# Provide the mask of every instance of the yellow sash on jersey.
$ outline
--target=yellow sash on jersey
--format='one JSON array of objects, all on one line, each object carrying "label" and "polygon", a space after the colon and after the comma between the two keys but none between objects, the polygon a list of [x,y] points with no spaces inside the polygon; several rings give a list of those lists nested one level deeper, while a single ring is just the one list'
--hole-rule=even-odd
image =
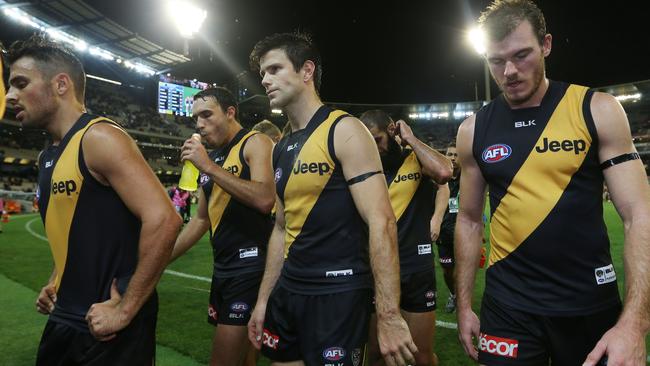
[{"label": "yellow sash on jersey", "polygon": [[[225,191],[217,184],[213,182],[213,185],[208,204],[208,214],[211,225],[211,234],[215,236],[216,230],[220,223],[224,212],[231,199],[231,195]],[[258,133],[257,131],[251,131],[243,136],[238,143],[233,146],[230,151],[223,164],[223,168],[239,178],[243,169],[243,163],[239,157],[241,149],[245,141],[251,136]]]},{"label": "yellow sash on jersey", "polygon": [[406,210],[417,190],[422,178],[421,166],[414,151],[411,151],[404,161],[393,179],[390,183],[388,189],[390,202],[397,221],[399,221],[402,215]]}]

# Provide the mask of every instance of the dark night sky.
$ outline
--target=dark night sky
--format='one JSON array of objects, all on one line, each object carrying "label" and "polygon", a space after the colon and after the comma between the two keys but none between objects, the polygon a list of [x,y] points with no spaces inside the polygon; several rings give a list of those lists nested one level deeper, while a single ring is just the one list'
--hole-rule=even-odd
[{"label": "dark night sky", "polygon": [[[474,100],[474,83],[478,82],[479,98],[483,93],[483,65],[465,40],[465,31],[489,0],[440,0],[364,1],[204,0],[201,5],[208,10],[208,18],[202,29],[202,36],[192,41],[191,46],[195,60],[192,65],[180,68],[176,73],[209,81],[221,82],[232,75],[248,69],[247,57],[255,42],[267,34],[298,29],[311,32],[321,51],[324,65],[322,96],[326,101],[365,103],[425,103]],[[650,32],[640,2],[624,1],[553,1],[541,0],[537,3],[545,13],[548,31],[553,35],[553,50],[547,61],[547,75],[552,78],[592,86],[601,86],[650,79],[647,45]],[[84,0],[113,20],[155,42],[178,51],[182,43],[173,25],[167,21],[160,0]],[[210,47],[214,56],[210,62]]]}]

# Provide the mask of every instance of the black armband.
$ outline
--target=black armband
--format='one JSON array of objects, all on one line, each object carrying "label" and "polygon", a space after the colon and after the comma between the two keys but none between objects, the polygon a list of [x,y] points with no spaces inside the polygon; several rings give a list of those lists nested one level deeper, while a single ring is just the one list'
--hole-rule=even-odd
[{"label": "black armband", "polygon": [[372,172],[368,172],[352,178],[347,181],[347,185],[351,185],[365,181],[368,178],[377,174],[383,174],[383,172],[381,171],[376,171]]},{"label": "black armband", "polygon": [[600,164],[601,171],[602,170],[604,170],[615,165],[632,160],[636,160],[640,158],[639,154],[635,152],[636,153],[629,153],[620,155],[608,160],[607,160]]}]

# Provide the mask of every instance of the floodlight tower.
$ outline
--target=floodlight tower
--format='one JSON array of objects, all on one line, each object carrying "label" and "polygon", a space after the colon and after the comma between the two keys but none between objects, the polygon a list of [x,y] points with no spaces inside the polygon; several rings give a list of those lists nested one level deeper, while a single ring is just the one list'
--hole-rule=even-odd
[{"label": "floodlight tower", "polygon": [[478,54],[483,58],[484,72],[485,94],[485,101],[491,101],[490,84],[491,82],[489,69],[487,61],[485,58],[486,49],[485,42],[485,35],[483,31],[479,28],[472,28],[468,33],[468,40],[476,52]]},{"label": "floodlight tower", "polygon": [[198,7],[187,0],[167,0],[166,5],[166,10],[168,15],[176,26],[180,34],[184,39],[184,51],[185,55],[189,55],[189,39],[192,39],[194,34],[198,32],[200,28],[207,16],[207,11]]}]

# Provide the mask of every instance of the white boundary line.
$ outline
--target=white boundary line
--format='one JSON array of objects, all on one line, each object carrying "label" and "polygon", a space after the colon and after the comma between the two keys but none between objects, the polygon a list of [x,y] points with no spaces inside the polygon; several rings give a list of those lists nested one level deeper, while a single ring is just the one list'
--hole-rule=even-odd
[{"label": "white boundary line", "polygon": [[[211,282],[211,279],[206,277],[188,274],[172,270],[165,270],[163,273],[176,276],[186,278],[207,282]],[[31,229],[31,224],[39,219],[37,218],[29,221],[25,224],[25,229],[32,235],[44,241],[48,241],[47,238],[37,233]],[[457,324],[452,322],[448,322],[436,320],[436,326],[443,328],[450,329],[457,329]],[[207,290],[194,288],[189,287],[192,289],[208,292]],[[650,356],[647,357],[647,362],[650,363]]]}]

